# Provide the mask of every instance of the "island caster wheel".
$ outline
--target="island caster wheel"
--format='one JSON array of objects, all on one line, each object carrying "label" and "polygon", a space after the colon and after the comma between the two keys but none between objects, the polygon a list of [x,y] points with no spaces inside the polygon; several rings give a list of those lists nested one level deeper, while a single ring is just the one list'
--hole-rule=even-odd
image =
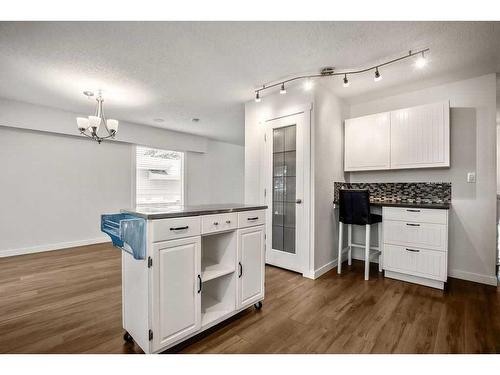
[{"label": "island caster wheel", "polygon": [[127,332],[126,331],[123,337],[124,341],[127,341],[125,342],[129,343],[133,342],[133,339],[131,335]]},{"label": "island caster wheel", "polygon": [[260,301],[254,304],[255,309],[260,310],[261,310],[262,306],[262,301]]}]

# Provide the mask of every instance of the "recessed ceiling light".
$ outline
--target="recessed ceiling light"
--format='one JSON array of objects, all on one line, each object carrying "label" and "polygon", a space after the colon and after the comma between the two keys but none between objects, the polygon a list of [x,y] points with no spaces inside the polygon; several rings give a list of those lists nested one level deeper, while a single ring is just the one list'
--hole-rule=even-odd
[{"label": "recessed ceiling light", "polygon": [[153,121],[159,123],[163,123],[165,120],[162,118],[156,118],[154,119],[153,120]]},{"label": "recessed ceiling light", "polygon": [[200,119],[198,118],[192,118],[192,120],[191,121],[196,123],[200,121]]},{"label": "recessed ceiling light", "polygon": [[91,91],[85,90],[87,91],[83,91],[83,94],[88,97],[90,97],[94,96],[94,93]]}]

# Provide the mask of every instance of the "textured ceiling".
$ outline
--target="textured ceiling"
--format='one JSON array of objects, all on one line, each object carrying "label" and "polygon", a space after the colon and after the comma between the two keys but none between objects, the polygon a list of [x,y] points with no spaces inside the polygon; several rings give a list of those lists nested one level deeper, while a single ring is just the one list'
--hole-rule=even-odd
[{"label": "textured ceiling", "polygon": [[[93,111],[94,103],[81,94],[83,90],[104,89],[107,117],[196,134],[243,145],[244,123],[244,102],[253,98],[253,89],[261,84],[299,73],[317,72],[319,68],[330,65],[340,69],[364,67],[403,54],[410,49],[430,47],[429,64],[425,69],[417,71],[409,62],[382,69],[383,80],[375,84],[370,74],[351,79],[352,85],[346,89],[341,86],[341,78],[331,78],[330,86],[337,94],[349,100],[395,88],[455,75],[469,75],[500,71],[500,23],[450,22],[95,22],[0,22],[0,97],[9,98],[87,114]],[[162,124],[154,122],[155,117],[166,119]],[[190,121],[194,117],[202,119],[197,124]]]}]

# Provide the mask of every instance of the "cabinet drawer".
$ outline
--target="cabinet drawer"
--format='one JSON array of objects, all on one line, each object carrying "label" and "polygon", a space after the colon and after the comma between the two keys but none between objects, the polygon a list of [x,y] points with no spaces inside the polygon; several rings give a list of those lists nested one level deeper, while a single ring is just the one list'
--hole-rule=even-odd
[{"label": "cabinet drawer", "polygon": [[227,214],[206,215],[201,217],[201,230],[202,234],[206,234],[211,233],[236,229],[237,227],[237,219],[238,221],[237,213],[231,213]]},{"label": "cabinet drawer", "polygon": [[201,231],[200,229],[201,225],[201,221],[200,216],[196,216],[192,217],[187,217],[157,220],[153,220],[153,242],[156,242],[173,239],[182,238],[200,235]]},{"label": "cabinet drawer", "polygon": [[447,226],[443,224],[423,223],[408,222],[389,220],[384,220],[383,224],[384,236],[384,243],[401,245],[404,246],[413,246],[420,247],[442,251],[447,251]]},{"label": "cabinet drawer", "polygon": [[427,223],[443,224],[447,224],[448,210],[440,209],[423,209],[415,208],[383,207],[383,216],[384,220],[393,220],[414,222]]},{"label": "cabinet drawer", "polygon": [[385,244],[383,251],[383,255],[384,269],[416,276],[443,281],[446,281],[447,275],[447,252],[424,249],[413,247],[409,247]]},{"label": "cabinet drawer", "polygon": [[258,210],[254,211],[249,211],[239,212],[238,215],[238,227],[241,228],[247,227],[264,224],[265,222],[265,210]]}]

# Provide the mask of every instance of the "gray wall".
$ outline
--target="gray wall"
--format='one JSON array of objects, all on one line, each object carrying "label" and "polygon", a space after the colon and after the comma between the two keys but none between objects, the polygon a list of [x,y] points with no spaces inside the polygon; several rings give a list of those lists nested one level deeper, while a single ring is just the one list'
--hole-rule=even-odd
[{"label": "gray wall", "polygon": [[[496,102],[496,90],[495,73],[467,80],[456,82],[361,103],[351,104],[350,117],[355,117],[385,111],[444,100],[450,100],[451,112],[451,167],[392,171],[357,172],[349,173],[347,178],[352,182],[452,182],[452,206],[449,217],[449,275],[460,278],[494,284],[495,280],[496,222]],[[466,174],[470,171],[476,172],[477,184],[466,183]]]},{"label": "gray wall", "polygon": [[[118,212],[122,208],[130,207],[133,200],[133,180],[136,176],[133,170],[134,144],[121,142],[105,142],[100,145],[80,136],[71,136],[52,132],[28,130],[29,124],[23,123],[23,128],[0,126],[0,168],[2,175],[0,194],[2,201],[0,219],[0,256],[62,248],[109,240],[100,230],[100,213]],[[243,169],[244,165],[244,147],[237,145],[229,144],[186,134],[179,133],[171,135],[178,140],[175,145],[156,141],[152,146],[180,150],[199,148],[205,152],[186,152],[186,204],[243,202],[244,193]],[[41,111],[35,106],[34,112],[41,115],[39,124],[44,123],[56,129],[63,127],[59,121],[67,115],[51,109]],[[140,139],[144,142],[161,130],[143,126]],[[20,113],[20,118],[29,119],[33,114]],[[30,105],[20,104],[18,108],[29,111]],[[75,126],[73,121],[64,123],[71,129]],[[0,116],[0,124],[5,125],[5,117]],[[55,114],[52,121],[44,116]]]}]

